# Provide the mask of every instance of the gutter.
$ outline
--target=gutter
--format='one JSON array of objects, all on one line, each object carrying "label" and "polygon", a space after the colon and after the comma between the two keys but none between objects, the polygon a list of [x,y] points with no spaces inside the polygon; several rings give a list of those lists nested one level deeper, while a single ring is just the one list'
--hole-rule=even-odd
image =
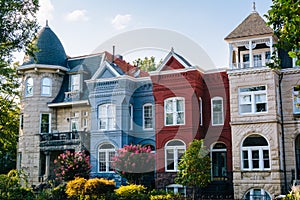
[{"label": "gutter", "polygon": [[282,102],[282,92],[281,88],[282,84],[283,74],[284,73],[280,72],[279,77],[279,100],[280,106],[281,124],[281,131],[282,143],[282,147],[283,153],[282,151],[283,157],[283,163],[284,181],[284,185],[283,192],[286,193],[287,193],[287,180],[286,163],[285,146],[285,142],[284,125],[283,109]]}]

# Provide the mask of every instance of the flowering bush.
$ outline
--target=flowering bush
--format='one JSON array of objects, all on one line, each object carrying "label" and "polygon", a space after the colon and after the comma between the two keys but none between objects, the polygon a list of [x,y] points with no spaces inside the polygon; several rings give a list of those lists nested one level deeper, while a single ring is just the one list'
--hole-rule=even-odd
[{"label": "flowering bush", "polygon": [[77,177],[75,179],[68,182],[66,186],[66,193],[68,196],[69,197],[83,197],[84,195],[84,188],[85,184],[87,181],[86,179]]},{"label": "flowering bush", "polygon": [[95,178],[93,179],[89,179],[85,184],[84,192],[86,196],[87,195],[88,195],[92,197],[100,197],[108,193],[113,193],[113,192],[115,188],[115,183],[113,180],[109,180],[101,178]]},{"label": "flowering bush", "polygon": [[89,156],[83,151],[79,152],[75,152],[73,153],[69,151],[65,151],[67,152],[65,153],[60,154],[56,160],[54,160],[56,167],[54,171],[56,175],[56,179],[66,181],[73,180],[75,176],[76,177],[79,177],[88,178],[91,167],[89,163]]},{"label": "flowering bush", "polygon": [[154,171],[154,163],[155,159],[150,147],[143,147],[140,145],[124,145],[124,147],[118,150],[117,151],[117,155],[112,158],[113,162],[112,165],[116,172],[120,174],[122,177],[126,178],[129,183],[139,183],[142,181],[140,180],[143,175],[148,173]]}]

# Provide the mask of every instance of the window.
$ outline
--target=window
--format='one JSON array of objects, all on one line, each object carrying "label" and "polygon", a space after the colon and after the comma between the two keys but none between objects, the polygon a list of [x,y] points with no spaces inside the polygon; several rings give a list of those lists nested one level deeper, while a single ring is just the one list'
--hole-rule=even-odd
[{"label": "window", "polygon": [[40,125],[40,132],[43,133],[50,133],[50,127],[51,129],[50,125],[51,119],[51,114],[47,113],[43,113],[41,114]]},{"label": "window", "polygon": [[106,143],[100,146],[98,150],[98,154],[99,168],[98,167],[99,172],[113,172],[113,171],[112,167],[111,169],[112,159],[115,155],[115,148],[112,144]]},{"label": "window", "polygon": [[79,116],[79,112],[72,112],[71,115],[71,119],[70,123],[71,131],[75,132],[78,131],[78,124]]},{"label": "window", "polygon": [[245,68],[249,68],[250,66],[250,59],[249,54],[244,54],[243,57],[243,67]]},{"label": "window", "polygon": [[247,170],[269,170],[270,168],[269,144],[265,138],[259,135],[255,134],[247,137],[244,141],[242,145],[242,169]]},{"label": "window", "polygon": [[254,54],[253,57],[254,64],[253,62],[254,66],[254,67],[258,67],[262,66],[262,55],[260,54]]},{"label": "window", "polygon": [[41,88],[41,95],[44,96],[51,96],[51,92],[52,82],[50,78],[45,77],[45,78],[42,79]]},{"label": "window", "polygon": [[166,191],[169,192],[173,192],[175,194],[181,194],[182,196],[186,196],[186,189],[183,185],[177,184],[173,184],[166,186]]},{"label": "window", "polygon": [[178,171],[178,164],[180,161],[185,151],[185,145],[182,141],[176,140],[172,140],[167,143],[165,147],[165,165],[166,171],[174,172]]},{"label": "window", "polygon": [[223,125],[224,121],[223,112],[223,98],[221,97],[214,97],[214,99],[213,97],[211,101],[212,109],[211,107],[212,113],[212,125]]},{"label": "window", "polygon": [[293,113],[296,114],[300,114],[300,91],[299,93],[300,89],[300,84],[299,86],[295,86],[293,89]]},{"label": "window", "polygon": [[115,130],[116,126],[116,108],[114,104],[103,104],[98,107],[99,126],[99,129],[102,130]]},{"label": "window", "polygon": [[26,97],[34,95],[33,94],[33,79],[32,78],[28,78],[26,81],[25,86],[25,95]]},{"label": "window", "polygon": [[203,118],[202,103],[202,99],[200,96],[199,101],[199,121],[200,125],[203,125]]},{"label": "window", "polygon": [[267,99],[266,86],[256,86],[258,87],[239,88],[239,112],[242,114],[252,114],[256,113],[267,112]]},{"label": "window", "polygon": [[20,116],[20,128],[22,131],[24,124],[24,115],[22,113]]},{"label": "window", "polygon": [[269,200],[273,199],[271,197],[265,190],[261,189],[252,189],[250,190],[244,195],[243,200]]},{"label": "window", "polygon": [[130,104],[128,110],[129,108],[129,129],[132,130],[133,128],[133,106],[134,105]]},{"label": "window", "polygon": [[180,97],[176,97],[172,98],[169,98],[164,101],[165,121],[165,125],[183,125],[185,122],[185,102],[184,98]]},{"label": "window", "polygon": [[79,91],[80,89],[80,74],[74,74],[76,75],[71,75],[71,91]]},{"label": "window", "polygon": [[218,143],[214,144],[212,149],[211,150],[211,159],[212,167],[211,172],[212,170],[212,179],[215,180],[226,180],[227,178],[227,174],[226,155],[226,145],[223,143]]},{"label": "window", "polygon": [[86,128],[87,126],[88,128],[88,111],[82,111],[82,127]]},{"label": "window", "polygon": [[153,111],[152,104],[147,104],[143,105],[143,128],[146,129],[152,129],[153,127]]}]

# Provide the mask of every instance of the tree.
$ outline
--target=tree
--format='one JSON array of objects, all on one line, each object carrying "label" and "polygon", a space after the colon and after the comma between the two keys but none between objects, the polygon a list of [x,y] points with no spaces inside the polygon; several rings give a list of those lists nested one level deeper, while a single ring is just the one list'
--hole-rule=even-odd
[{"label": "tree", "polygon": [[289,56],[293,58],[297,58],[296,64],[300,66],[300,28],[299,30],[300,24],[300,0],[272,0],[273,4],[267,14],[266,17],[268,21],[268,25],[272,25],[275,34],[278,38],[278,43],[274,45],[278,49],[283,49],[289,52]]},{"label": "tree", "polygon": [[141,179],[143,176],[154,171],[154,155],[155,154],[151,153],[151,147],[143,147],[140,145],[134,145],[130,144],[132,145],[124,145],[124,147],[118,150],[118,154],[111,159],[115,162],[112,163],[113,167],[116,171],[118,173],[124,178],[126,178],[129,183],[140,184],[142,180]]},{"label": "tree", "polygon": [[[133,62],[134,65],[139,67],[141,70],[149,72],[151,71],[155,71],[157,67],[157,64],[155,62],[155,57],[151,56],[150,59],[147,57],[146,57],[142,60],[143,59],[139,58],[134,61]],[[162,61],[158,62],[161,63],[161,62]]]},{"label": "tree", "polygon": [[19,98],[19,83],[16,71],[16,65],[12,65],[13,59],[13,53],[17,51],[24,51],[33,56],[34,47],[31,43],[37,31],[38,27],[35,16],[38,9],[38,0],[1,0],[0,3],[0,76],[0,154],[0,160],[1,168],[0,173],[7,173],[10,169],[15,168],[16,148],[19,123],[19,109],[17,103],[16,103]]},{"label": "tree", "polygon": [[197,187],[205,187],[210,181],[210,160],[208,152],[203,145],[203,140],[200,140],[194,139],[189,145],[188,149],[185,152],[181,161],[179,162],[177,175],[174,181],[178,184],[183,184],[181,185],[192,187],[193,191],[193,199],[195,199],[196,186]]}]

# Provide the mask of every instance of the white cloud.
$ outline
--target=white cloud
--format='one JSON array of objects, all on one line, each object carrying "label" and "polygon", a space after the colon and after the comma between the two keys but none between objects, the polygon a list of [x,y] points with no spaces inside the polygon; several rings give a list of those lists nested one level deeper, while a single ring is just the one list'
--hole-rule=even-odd
[{"label": "white cloud", "polygon": [[111,21],[113,22],[111,22],[114,27],[115,28],[119,30],[122,29],[126,28],[131,20],[131,15],[129,14],[122,15],[118,14],[119,15],[116,15],[114,19]]},{"label": "white cloud", "polygon": [[37,13],[37,20],[40,25],[44,26],[46,22],[46,20],[52,21],[51,20],[53,19],[53,15],[52,14],[54,10],[54,6],[52,4],[51,0],[40,0],[39,3],[40,7],[38,12]]},{"label": "white cloud", "polygon": [[90,18],[86,15],[87,11],[83,9],[84,10],[75,10],[67,14],[65,18],[68,21],[74,22],[79,21],[88,21],[89,19]]}]

